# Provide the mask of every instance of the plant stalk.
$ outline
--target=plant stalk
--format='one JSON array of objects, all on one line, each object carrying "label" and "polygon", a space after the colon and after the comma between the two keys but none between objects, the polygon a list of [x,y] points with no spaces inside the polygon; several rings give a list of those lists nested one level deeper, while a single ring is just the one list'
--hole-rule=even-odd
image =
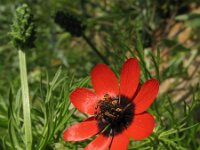
[{"label": "plant stalk", "polygon": [[108,65],[109,65],[108,61],[98,50],[90,40],[84,33],[82,36],[83,38],[92,49],[99,57],[100,58],[101,58],[104,63]]},{"label": "plant stalk", "polygon": [[23,106],[23,112],[24,120],[25,136],[25,140],[26,150],[31,150],[32,148],[32,131],[31,124],[30,107],[29,92],[27,76],[26,60],[26,56],[25,52],[20,49],[18,50],[19,58],[20,75],[21,81],[22,96]]}]

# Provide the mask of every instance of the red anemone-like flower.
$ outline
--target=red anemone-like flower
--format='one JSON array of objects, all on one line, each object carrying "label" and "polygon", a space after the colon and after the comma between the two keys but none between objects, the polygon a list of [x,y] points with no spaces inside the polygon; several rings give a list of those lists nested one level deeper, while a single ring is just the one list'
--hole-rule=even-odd
[{"label": "red anemone-like flower", "polygon": [[159,82],[155,79],[151,79],[147,81],[141,86],[139,86],[140,68],[137,60],[133,58],[129,58],[124,64],[120,76],[120,82],[118,85],[118,81],[115,75],[109,67],[103,64],[99,64],[95,66],[91,73],[92,84],[94,88],[95,92],[86,88],[78,88],[71,93],[70,99],[74,106],[80,111],[84,113],[92,115],[93,116],[89,118],[80,123],[73,125],[64,131],[63,136],[64,140],[69,141],[79,141],[87,139],[95,135],[98,135],[93,141],[86,146],[85,150],[105,150],[109,148],[112,150],[122,150],[127,149],[130,137],[136,140],[140,140],[145,138],[149,136],[152,132],[154,128],[155,124],[153,116],[146,111],[153,101],[157,95],[159,87]]}]

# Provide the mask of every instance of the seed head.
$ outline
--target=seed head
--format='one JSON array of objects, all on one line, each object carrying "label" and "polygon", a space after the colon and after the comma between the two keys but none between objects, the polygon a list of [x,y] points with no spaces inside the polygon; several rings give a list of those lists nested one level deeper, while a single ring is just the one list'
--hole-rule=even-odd
[{"label": "seed head", "polygon": [[70,13],[65,13],[61,11],[58,11],[55,16],[55,23],[56,23],[62,28],[66,31],[70,33],[72,35],[78,37],[80,37],[83,33],[85,29],[85,27],[81,21],[76,17]]},{"label": "seed head", "polygon": [[11,33],[13,43],[16,48],[19,49],[25,50],[26,49],[35,47],[34,42],[36,38],[36,34],[35,27],[33,21],[33,15],[32,15],[30,10],[27,4],[23,4],[16,9],[16,13],[13,24],[11,28]]}]

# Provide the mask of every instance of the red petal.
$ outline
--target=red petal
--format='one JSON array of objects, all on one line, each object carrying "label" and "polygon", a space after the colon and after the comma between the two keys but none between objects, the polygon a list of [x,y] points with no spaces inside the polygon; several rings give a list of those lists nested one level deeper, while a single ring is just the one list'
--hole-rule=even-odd
[{"label": "red petal", "polygon": [[120,95],[123,95],[129,98],[129,99],[133,99],[132,98],[138,86],[140,75],[140,67],[137,60],[133,58],[129,59],[124,63],[124,64],[122,68],[121,74],[120,77]]},{"label": "red petal", "polygon": [[88,89],[84,88],[77,88],[76,90],[71,93],[70,98],[71,101],[76,108],[80,111],[84,113],[90,114],[94,114],[96,104],[98,103],[98,99],[95,93],[94,93]]},{"label": "red petal", "polygon": [[104,64],[99,64],[95,66],[91,73],[91,77],[93,86],[96,91],[97,95],[99,95],[101,97],[106,94],[109,94],[110,96],[114,96],[118,95],[119,92],[118,81],[115,75],[111,69],[107,66]]},{"label": "red petal", "polygon": [[98,133],[99,131],[96,120],[92,117],[93,118],[90,118],[80,123],[74,125],[70,127],[66,130],[64,131],[63,135],[63,139],[67,141],[79,141],[87,139],[94,135]]},{"label": "red petal", "polygon": [[159,88],[159,84],[157,80],[155,79],[151,79],[149,80],[144,83],[136,97],[135,97],[133,101],[135,105],[135,114],[138,114],[143,112],[146,111],[151,104],[154,100],[156,97],[158,93]]},{"label": "red petal", "polygon": [[99,135],[97,138],[87,145],[85,149],[83,150],[107,150],[109,148],[112,138],[111,136],[108,137],[103,135]]},{"label": "red petal", "polygon": [[127,136],[123,131],[122,133],[115,136],[114,136],[111,146],[110,150],[126,150],[128,147],[129,142],[129,138]]},{"label": "red petal", "polygon": [[126,135],[127,134],[131,137],[136,140],[141,140],[149,136],[152,132],[154,128],[155,124],[155,122],[153,116],[146,112],[143,113],[138,115],[135,115],[133,121],[129,127],[127,129]]}]

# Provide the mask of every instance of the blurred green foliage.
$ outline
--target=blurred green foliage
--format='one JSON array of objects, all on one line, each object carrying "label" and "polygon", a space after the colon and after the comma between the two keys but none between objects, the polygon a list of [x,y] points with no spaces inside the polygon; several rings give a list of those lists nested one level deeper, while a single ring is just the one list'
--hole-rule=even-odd
[{"label": "blurred green foliage", "polygon": [[[138,57],[141,67],[141,83],[152,77],[157,78],[161,85],[172,79],[171,88],[160,93],[158,97],[149,110],[155,116],[157,124],[153,134],[148,138],[142,141],[131,141],[128,149],[176,149],[178,150],[199,149],[200,141],[200,136],[199,113],[200,105],[199,82],[200,74],[198,62],[200,45],[199,14],[194,13],[193,9],[200,9],[200,2],[196,0],[187,1],[181,0],[155,0],[151,1],[145,0],[136,1],[132,0],[102,1],[88,0],[90,1],[79,0],[75,1],[65,0],[49,0],[45,1],[39,0],[1,0],[0,9],[0,110],[0,149],[24,149],[23,136],[24,132],[21,105],[20,84],[17,52],[12,44],[10,35],[11,27],[15,14],[17,6],[26,2],[33,12],[37,35],[35,43],[35,48],[27,52],[28,75],[30,90],[30,97],[32,106],[33,138],[33,149],[77,149],[86,146],[90,140],[76,143],[69,143],[62,140],[62,133],[65,128],[76,122],[80,121],[87,116],[82,116],[70,105],[69,96],[70,92],[79,86],[91,87],[89,76],[92,67],[99,63],[104,62],[91,45],[86,39],[93,45],[108,62],[109,66],[119,75],[122,64],[128,57]],[[86,38],[82,36],[76,37],[67,32],[54,22],[54,17],[57,11],[70,12],[83,22],[86,27],[84,34]],[[189,40],[189,44],[180,42],[177,34],[186,28],[190,28]],[[183,27],[172,39],[168,34],[173,25],[177,23],[183,23]],[[190,70],[190,66],[197,67],[192,74]],[[185,81],[188,86],[179,88]]]}]

